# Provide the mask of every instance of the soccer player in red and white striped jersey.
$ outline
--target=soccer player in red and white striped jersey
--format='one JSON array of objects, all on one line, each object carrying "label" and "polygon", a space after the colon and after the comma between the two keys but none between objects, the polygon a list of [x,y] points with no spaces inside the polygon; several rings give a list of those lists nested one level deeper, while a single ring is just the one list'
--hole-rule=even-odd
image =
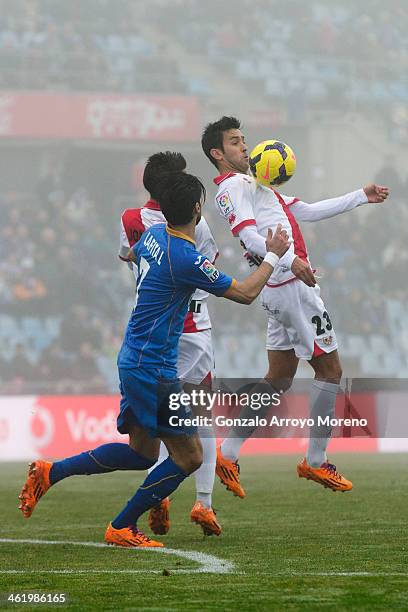
[{"label": "soccer player in red and white striped jersey", "polygon": [[[292,246],[280,260],[261,295],[262,304],[268,315],[267,342],[269,369],[265,378],[272,382],[286,380],[288,389],[296,373],[299,359],[307,360],[315,372],[310,399],[310,416],[318,423],[317,417],[333,416],[342,372],[338,354],[336,336],[327,310],[320,296],[320,289],[316,283],[298,221],[314,222],[332,217],[368,203],[381,203],[388,197],[388,188],[372,184],[342,196],[310,204],[293,197],[288,197],[259,184],[249,174],[249,155],[239,120],[224,116],[219,121],[209,124],[203,132],[202,145],[204,153],[217,168],[219,175],[214,180],[218,188],[215,200],[217,210],[228,224],[233,236],[238,237],[245,248],[245,255],[251,265],[259,263],[266,254],[265,239],[268,229],[281,224],[292,240]],[[327,459],[326,452],[331,432],[329,427],[324,431],[322,427],[313,435],[312,429],[307,455],[297,468],[299,476],[307,478],[334,490],[351,490],[352,483],[340,475]],[[240,484],[237,461],[240,448],[245,439],[232,430],[217,453],[217,473],[228,488],[242,498],[245,494]]]}]

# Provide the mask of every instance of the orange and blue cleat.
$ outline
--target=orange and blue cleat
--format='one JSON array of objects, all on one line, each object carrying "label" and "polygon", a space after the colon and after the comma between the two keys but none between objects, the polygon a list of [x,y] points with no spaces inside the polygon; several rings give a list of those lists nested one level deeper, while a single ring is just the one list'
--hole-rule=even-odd
[{"label": "orange and blue cleat", "polygon": [[43,495],[47,492],[51,485],[49,477],[50,470],[53,464],[49,462],[41,460],[37,460],[30,464],[26,481],[20,493],[19,498],[21,502],[19,508],[22,512],[25,518],[29,518],[32,514],[36,505]]},{"label": "orange and blue cleat", "polygon": [[159,535],[163,535],[167,534],[170,528],[170,519],[169,515],[170,499],[167,497],[162,500],[158,505],[151,508],[149,514],[148,519],[148,523],[151,530],[154,534]]},{"label": "orange and blue cleat", "polygon": [[160,542],[152,540],[148,537],[135,526],[131,526],[120,529],[115,529],[110,522],[105,533],[105,541],[108,545],[112,545],[124,547],[137,547],[141,548],[154,547],[163,547],[164,545]]},{"label": "orange and blue cleat", "polygon": [[220,479],[222,484],[226,486],[227,490],[231,491],[234,495],[244,499],[246,494],[240,483],[240,469],[238,463],[226,458],[222,455],[221,448],[217,447],[216,474]]},{"label": "orange and blue cleat", "polygon": [[305,458],[297,466],[297,472],[299,477],[314,481],[320,484],[326,488],[329,488],[334,491],[350,491],[353,487],[352,482],[348,480],[338,473],[335,465],[327,462],[323,463],[319,468],[310,467]]},{"label": "orange and blue cleat", "polygon": [[216,518],[216,513],[212,508],[208,508],[203,505],[201,501],[196,501],[196,502],[192,509],[191,514],[191,521],[201,526],[205,536],[215,535],[220,536],[222,529]]}]

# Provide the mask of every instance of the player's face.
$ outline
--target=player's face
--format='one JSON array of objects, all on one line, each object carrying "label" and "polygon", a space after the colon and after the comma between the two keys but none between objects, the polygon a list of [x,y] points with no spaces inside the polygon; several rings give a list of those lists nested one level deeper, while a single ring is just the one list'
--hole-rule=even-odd
[{"label": "player's face", "polygon": [[249,158],[248,151],[244,136],[239,129],[232,129],[223,133],[223,148],[224,150],[222,154],[224,163],[230,167],[230,169],[243,173],[247,173],[249,166]]}]

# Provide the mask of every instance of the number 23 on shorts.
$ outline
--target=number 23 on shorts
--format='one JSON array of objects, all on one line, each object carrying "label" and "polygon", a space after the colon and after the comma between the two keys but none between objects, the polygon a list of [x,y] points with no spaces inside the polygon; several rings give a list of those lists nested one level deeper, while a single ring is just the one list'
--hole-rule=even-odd
[{"label": "number 23 on shorts", "polygon": [[[327,312],[328,311],[324,311],[322,315],[322,319],[318,314],[312,317],[311,321],[316,327],[316,336],[320,336],[332,330],[333,328],[330,318]],[[322,320],[323,317],[324,323]]]}]

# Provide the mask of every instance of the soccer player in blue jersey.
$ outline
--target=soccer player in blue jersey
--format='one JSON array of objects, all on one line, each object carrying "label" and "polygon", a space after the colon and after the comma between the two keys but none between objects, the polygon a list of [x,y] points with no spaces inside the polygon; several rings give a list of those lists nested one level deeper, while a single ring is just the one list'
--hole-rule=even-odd
[{"label": "soccer player in blue jersey", "polygon": [[[39,460],[31,464],[26,482],[20,494],[20,508],[26,518],[30,517],[38,501],[50,487],[68,476],[111,472],[117,470],[144,470],[156,463],[161,439],[169,450],[169,457],[154,469],[122,510],[108,526],[105,535],[106,543],[127,547],[156,547],[164,545],[145,536],[136,526],[141,515],[173,492],[185,478],[200,466],[202,459],[201,443],[195,429],[182,421],[193,415],[189,407],[181,407],[175,412],[170,412],[169,395],[181,392],[181,385],[177,378],[177,347],[192,292],[198,288],[239,303],[250,304],[258,295],[273,272],[273,268],[289,247],[288,235],[279,225],[273,236],[270,230],[266,239],[267,254],[258,269],[240,283],[219,270],[194,248],[195,227],[200,218],[206,192],[202,184],[195,176],[180,172],[172,174],[166,180],[159,203],[168,224],[157,224],[144,233],[138,243],[129,251],[128,256],[136,265],[138,270],[135,304],[118,358],[121,395],[120,413],[117,421],[118,431],[129,434],[129,444],[111,443],[55,463]],[[178,417],[176,426],[170,419],[171,414]]]}]

